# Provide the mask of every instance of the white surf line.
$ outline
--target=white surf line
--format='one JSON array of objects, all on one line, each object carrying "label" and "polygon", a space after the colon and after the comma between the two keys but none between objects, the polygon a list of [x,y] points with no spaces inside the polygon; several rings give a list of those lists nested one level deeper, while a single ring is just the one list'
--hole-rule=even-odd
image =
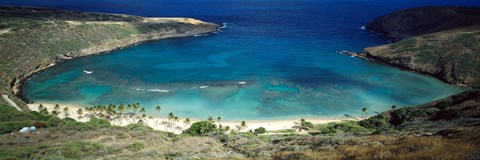
[{"label": "white surf line", "polygon": [[8,97],[8,95],[2,95],[2,98],[8,103],[12,106],[16,108],[17,110],[22,111],[17,105],[17,104]]}]

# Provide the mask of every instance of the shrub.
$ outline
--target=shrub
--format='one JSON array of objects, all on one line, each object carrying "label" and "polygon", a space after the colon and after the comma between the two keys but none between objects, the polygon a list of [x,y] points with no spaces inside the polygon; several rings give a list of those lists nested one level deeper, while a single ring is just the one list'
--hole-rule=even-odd
[{"label": "shrub", "polygon": [[215,131],[216,127],[214,123],[213,125],[213,122],[207,121],[200,121],[192,124],[190,128],[189,128],[187,132],[192,135],[201,135],[207,133],[209,133]]},{"label": "shrub", "polygon": [[27,120],[25,121],[14,121],[0,122],[0,134],[8,133],[13,132],[19,131],[20,129],[24,127],[28,127],[32,126],[32,122],[31,120]]},{"label": "shrub", "polygon": [[264,127],[260,127],[254,130],[255,135],[256,134],[263,134],[267,132],[265,128]]},{"label": "shrub", "polygon": [[313,123],[312,123],[308,121],[302,121],[300,125],[304,127],[310,128],[314,128],[314,127]]},{"label": "shrub", "polygon": [[122,133],[118,133],[117,138],[120,139],[124,139],[128,137],[129,136],[125,133],[121,132]]},{"label": "shrub", "polygon": [[111,125],[109,121],[105,119],[95,118],[97,117],[93,117],[87,122],[85,122],[95,128],[107,128],[111,127]]},{"label": "shrub", "polygon": [[318,125],[315,129],[319,131],[322,134],[327,134],[332,135],[338,133],[348,133],[356,135],[365,134],[372,132],[368,129],[361,126],[355,121],[345,121],[343,122],[333,122],[331,123]]},{"label": "shrub", "polygon": [[390,128],[391,126],[389,122],[388,123],[388,118],[383,115],[377,115],[375,116],[374,116],[364,120],[358,122],[359,125],[366,128],[371,129],[380,130],[386,128]]},{"label": "shrub", "polygon": [[84,142],[78,141],[80,142],[73,142],[69,143],[64,146],[59,148],[58,150],[62,151],[64,156],[67,158],[82,158],[85,156],[91,156],[95,157],[103,155],[105,155],[114,151],[112,148],[104,146],[104,145],[98,143]]},{"label": "shrub", "polygon": [[140,124],[130,124],[127,126],[126,127],[130,130],[145,131],[153,131],[154,129],[146,125]]},{"label": "shrub", "polygon": [[133,151],[139,151],[141,150],[146,146],[142,143],[137,141],[135,142],[134,142],[131,144],[127,146],[127,148]]},{"label": "shrub", "polygon": [[51,146],[49,144],[43,143],[38,144],[33,146],[26,146],[22,148],[22,149],[18,151],[17,156],[20,157],[27,159],[39,159],[41,158],[36,155],[39,153],[41,153],[41,157],[45,157],[43,156],[46,155],[48,151],[46,150],[51,149]]},{"label": "shrub", "polygon": [[53,116],[49,118],[47,122],[49,127],[55,127],[59,126],[62,121],[60,118],[56,117],[53,117]]},{"label": "shrub", "polygon": [[392,114],[392,118],[390,121],[391,124],[396,125],[400,125],[406,122],[411,122],[417,120],[424,120],[428,119],[436,114],[439,110],[440,109],[434,108],[428,108],[428,109],[416,107],[408,107],[406,108],[402,108],[397,110]]},{"label": "shrub", "polygon": [[52,116],[53,118],[53,116],[46,114],[42,114],[38,112],[33,111],[29,111],[31,112],[27,112],[32,115],[33,115],[35,120],[40,121],[48,121],[48,118],[49,120]]},{"label": "shrub", "polygon": [[12,107],[5,105],[0,105],[0,122],[13,121],[33,120],[36,118],[32,115],[26,112],[22,112],[17,110],[13,107]]},{"label": "shrub", "polygon": [[83,131],[95,129],[92,125],[86,123],[74,121],[68,120],[61,122],[60,126],[67,130],[72,130]]},{"label": "shrub", "polygon": [[11,152],[13,151],[0,150],[0,159],[9,160],[16,160],[21,158],[17,157],[14,153]]}]

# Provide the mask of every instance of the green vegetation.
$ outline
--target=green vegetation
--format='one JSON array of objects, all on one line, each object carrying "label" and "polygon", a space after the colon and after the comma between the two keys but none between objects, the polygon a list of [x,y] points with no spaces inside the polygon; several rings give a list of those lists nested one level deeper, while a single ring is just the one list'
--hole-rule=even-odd
[{"label": "green vegetation", "polygon": [[411,39],[402,40],[394,43],[390,45],[391,50],[392,49],[407,48],[414,47],[416,44],[416,39],[411,38]]},{"label": "green vegetation", "polygon": [[145,149],[145,145],[143,143],[139,142],[135,141],[137,142],[134,142],[131,144],[127,146],[127,148],[133,151],[139,151],[143,149],[144,147]]},{"label": "green vegetation", "polygon": [[325,124],[316,125],[314,129],[318,131],[322,134],[332,135],[339,134],[350,134],[359,135],[372,133],[372,130],[370,130],[366,128],[359,125],[357,121],[346,121],[342,122],[336,122]]},{"label": "green vegetation", "polygon": [[202,135],[208,133],[214,132],[216,129],[216,125],[211,121],[200,121],[192,124],[188,130],[188,133],[192,135]]},{"label": "green vegetation", "polygon": [[[186,36],[211,32],[216,30],[217,25],[208,23],[200,24],[194,24],[173,20],[154,20],[136,16],[127,15],[95,13],[71,11],[32,7],[18,7],[0,6],[0,58],[0,88],[0,92],[5,93],[12,93],[11,89],[16,81],[24,79],[36,70],[43,68],[52,64],[59,63],[67,59],[104,52],[134,44],[139,42],[153,39]],[[20,104],[20,108],[27,109],[26,104],[12,95],[10,97]],[[59,109],[53,113],[56,115],[63,114]],[[76,95],[64,95],[67,96],[78,96]]]},{"label": "green vegetation", "polygon": [[378,115],[371,117],[362,121],[358,122],[358,125],[369,129],[373,129],[378,131],[383,129],[392,127],[389,122],[387,117],[386,117],[383,115]]},{"label": "green vegetation", "polygon": [[469,47],[474,47],[479,44],[478,38],[479,40],[480,36],[480,32],[475,32],[477,33],[464,33],[457,36],[453,41],[454,42],[461,44],[464,46]]},{"label": "green vegetation", "polygon": [[263,127],[258,127],[260,128],[256,128],[254,131],[255,134],[262,134],[267,133],[267,130]]},{"label": "green vegetation", "polygon": [[[169,132],[153,131],[153,129],[140,123],[121,127],[113,126],[106,120],[95,115],[107,114],[101,110],[108,110],[116,105],[91,107],[85,114],[93,117],[87,122],[78,122],[70,118],[60,119],[34,112],[28,113],[27,117],[38,117],[48,123],[48,128],[41,128],[35,134],[27,133],[9,132],[13,134],[0,134],[0,159],[134,159],[140,157],[155,159],[187,159],[194,156],[203,159],[217,158],[230,159],[268,159],[272,158],[285,159],[372,159],[376,158],[387,159],[403,158],[416,159],[434,159],[440,156],[467,159],[477,156],[476,151],[480,143],[480,131],[478,127],[479,105],[480,90],[472,90],[434,102],[418,106],[398,108],[393,106],[391,110],[360,121],[346,121],[324,124],[314,124],[304,119],[299,121],[299,125],[307,126],[314,125],[307,132],[311,134],[298,134],[295,129],[288,129],[280,131],[273,131],[266,135],[256,135],[266,132],[265,128],[260,127],[251,132],[225,132],[224,128],[216,127],[214,121],[203,121],[194,123],[184,134],[177,135]],[[2,111],[17,112],[11,107],[3,106]],[[131,104],[130,111],[142,107],[138,104]],[[222,157],[214,157],[213,152]],[[7,116],[2,112],[0,118]],[[176,117],[172,112],[171,117]],[[448,148],[458,148],[453,150]]]},{"label": "green vegetation", "polygon": [[480,87],[480,63],[478,63],[480,59],[480,54],[476,54],[480,48],[480,31],[479,27],[466,27],[447,31],[432,33],[424,36],[414,37],[390,44],[386,47],[373,47],[365,49],[371,57],[382,62],[394,65],[405,69],[412,70],[428,74],[447,82],[451,83],[460,84],[476,87]]},{"label": "green vegetation", "polygon": [[301,119],[300,121],[300,125],[304,127],[310,128],[314,128],[313,122],[312,124],[311,122],[304,120],[306,119]]},{"label": "green vegetation", "polygon": [[10,152],[9,158],[14,159],[22,158],[27,159],[58,159],[67,158],[72,159],[80,158],[87,159],[101,156],[119,152],[119,150],[112,147],[108,147],[104,145],[97,143],[88,142],[80,141],[70,142],[60,146],[56,146],[45,143],[39,144],[35,146],[31,147],[27,147],[15,153]]},{"label": "green vegetation", "polygon": [[140,124],[129,124],[131,125],[127,125],[126,127],[131,130],[144,131],[154,131],[154,129],[146,125]]},{"label": "green vegetation", "polygon": [[17,131],[24,127],[28,127],[33,126],[33,121],[39,121],[43,122],[46,121],[52,117],[53,116],[44,115],[37,112],[23,112],[19,111],[16,109],[5,104],[0,104],[0,134],[12,132]]}]

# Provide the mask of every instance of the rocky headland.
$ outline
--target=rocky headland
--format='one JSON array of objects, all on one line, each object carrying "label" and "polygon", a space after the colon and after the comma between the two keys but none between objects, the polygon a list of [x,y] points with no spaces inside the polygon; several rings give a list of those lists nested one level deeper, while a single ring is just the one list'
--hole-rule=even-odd
[{"label": "rocky headland", "polygon": [[[20,7],[0,6],[0,57],[0,84],[2,93],[5,94],[19,95],[22,82],[34,74],[40,71],[72,58],[102,53],[135,44],[144,41],[168,38],[192,36],[200,34],[215,32],[220,25],[204,22],[189,18],[147,18],[138,16],[71,11],[46,8],[30,7]],[[27,106],[19,99],[15,97],[15,101],[24,108]]]},{"label": "rocky headland", "polygon": [[366,29],[380,35],[392,38],[394,43],[378,46],[365,48],[363,54],[358,54],[367,59],[388,64],[403,69],[422,73],[433,76],[445,82],[462,86],[480,87],[480,7],[421,7],[402,10],[385,15],[377,18],[373,21],[366,25]]}]

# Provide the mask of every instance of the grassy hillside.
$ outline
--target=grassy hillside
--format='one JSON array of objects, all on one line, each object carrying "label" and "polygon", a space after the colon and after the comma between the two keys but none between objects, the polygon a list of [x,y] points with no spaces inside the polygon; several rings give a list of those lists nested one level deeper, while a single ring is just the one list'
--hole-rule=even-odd
[{"label": "grassy hillside", "polygon": [[17,93],[22,80],[37,71],[71,58],[99,53],[108,51],[130,45],[143,41],[157,39],[188,36],[213,32],[216,30],[217,25],[186,18],[145,18],[137,16],[69,11],[43,8],[25,7],[10,7],[0,6],[0,57],[0,86],[2,93]]},{"label": "grassy hillside", "polygon": [[420,7],[398,11],[378,18],[367,25],[367,28],[373,31],[400,41],[390,44],[380,46],[365,48],[366,57],[373,60],[389,64],[400,68],[419,72],[434,76],[446,82],[460,85],[464,85],[476,87],[480,86],[480,7]]},{"label": "grassy hillside", "polygon": [[433,33],[421,36],[414,37],[390,44],[381,46],[366,48],[368,58],[383,62],[406,69],[420,72],[428,74],[438,78],[446,82],[477,87],[480,86],[480,26],[473,26],[469,27],[456,29]]},{"label": "grassy hillside", "polygon": [[[305,120],[302,124],[309,129],[309,134],[300,134],[292,129],[257,135],[249,132],[241,132],[235,131],[227,132],[223,129],[216,128],[199,135],[186,133],[178,135],[166,132],[154,131],[150,128],[141,124],[130,125],[126,127],[111,126],[108,121],[92,117],[89,122],[81,123],[69,118],[61,120],[52,116],[44,115],[34,112],[20,112],[8,106],[0,105],[0,131],[4,131],[0,135],[0,159],[105,159],[134,159],[140,157],[144,159],[258,159],[440,159],[474,159],[479,157],[478,147],[480,147],[480,90],[474,90],[423,105],[391,110],[361,121],[348,121],[325,124],[312,124]],[[29,120],[45,121],[48,127],[39,129],[36,133],[19,133],[14,130],[6,132],[2,129],[12,123],[19,123],[12,127],[18,129],[27,124]],[[17,118],[11,118],[13,114]]]}]

